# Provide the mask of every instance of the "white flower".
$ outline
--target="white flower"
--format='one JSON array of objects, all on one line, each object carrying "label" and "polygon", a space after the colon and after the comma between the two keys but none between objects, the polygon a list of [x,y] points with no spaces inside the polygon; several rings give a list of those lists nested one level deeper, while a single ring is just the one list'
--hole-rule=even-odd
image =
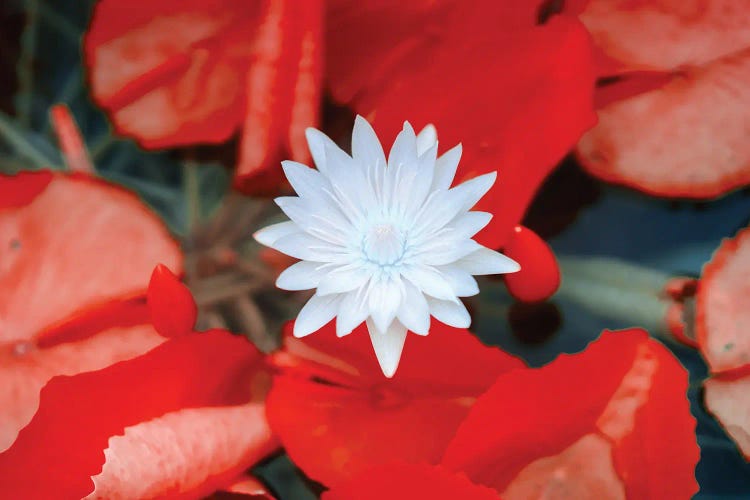
[{"label": "white flower", "polygon": [[277,280],[277,287],[287,290],[315,289],[315,294],[301,310],[294,326],[294,336],[301,337],[316,331],[336,316],[336,335],[345,336],[365,320],[380,367],[387,377],[392,377],[397,368],[408,330],[420,335],[428,335],[431,315],[445,324],[462,328],[470,326],[470,316],[459,298],[478,294],[477,281],[471,276],[515,272],[521,267],[510,258],[480,245],[471,238],[491,221],[491,213],[469,211],[492,186],[496,178],[495,172],[479,176],[450,189],[462,153],[461,144],[437,158],[437,134],[430,124],[417,136],[407,121],[395,141],[387,161],[381,144],[368,122],[358,115],[355,122],[352,139],[352,157],[343,151],[319,130],[307,129],[307,140],[318,171],[290,160],[282,163],[287,178],[299,197],[277,197],[276,202],[291,220],[266,227],[253,235],[258,242],[301,260],[284,271]]}]

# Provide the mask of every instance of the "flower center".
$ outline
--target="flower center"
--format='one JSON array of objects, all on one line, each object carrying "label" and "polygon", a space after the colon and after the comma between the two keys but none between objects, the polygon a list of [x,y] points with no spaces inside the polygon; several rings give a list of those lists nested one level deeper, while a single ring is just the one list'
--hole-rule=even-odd
[{"label": "flower center", "polygon": [[392,225],[387,223],[372,226],[365,235],[363,242],[363,250],[368,260],[372,261],[380,265],[390,265],[394,264],[403,256],[405,244],[405,237],[403,233]]}]

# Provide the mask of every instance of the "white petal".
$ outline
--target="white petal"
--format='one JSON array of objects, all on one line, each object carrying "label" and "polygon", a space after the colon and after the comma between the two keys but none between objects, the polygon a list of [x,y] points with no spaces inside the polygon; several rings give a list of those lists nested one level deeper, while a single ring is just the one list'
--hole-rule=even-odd
[{"label": "white petal", "polygon": [[375,324],[381,331],[385,331],[390,323],[393,322],[402,301],[402,292],[400,284],[391,279],[386,279],[375,283],[371,283],[368,291],[370,315]]},{"label": "white petal", "polygon": [[420,252],[413,257],[421,263],[426,265],[437,266],[451,264],[483,247],[472,239],[461,239],[455,240],[447,235],[443,237],[436,237],[432,240],[421,245]]},{"label": "white petal", "polygon": [[298,226],[293,221],[287,221],[270,225],[257,231],[253,235],[254,239],[263,245],[271,247],[279,239],[288,235],[301,232]]},{"label": "white petal", "polygon": [[302,261],[292,265],[283,271],[276,280],[276,286],[281,289],[290,291],[309,290],[317,287],[321,279],[325,275],[325,271],[319,269],[323,264],[318,262]]},{"label": "white petal", "polygon": [[373,321],[368,319],[367,324],[370,337],[374,350],[380,366],[385,376],[389,378],[393,377],[398,367],[407,333],[406,328],[397,321],[393,322],[386,331],[378,331]]},{"label": "white petal", "polygon": [[479,288],[477,282],[470,273],[454,265],[439,266],[437,269],[450,284],[453,289],[456,296],[463,297],[473,296],[479,293]]},{"label": "white petal", "polygon": [[495,183],[497,176],[497,172],[490,172],[479,176],[464,182],[453,188],[449,191],[461,196],[463,210],[469,210],[486,194]]},{"label": "white petal", "polygon": [[290,234],[278,239],[271,247],[285,254],[298,259],[320,262],[331,262],[342,263],[347,261],[351,258],[341,247],[337,247],[331,244],[304,232]]},{"label": "white petal", "polygon": [[420,131],[416,138],[417,142],[417,154],[420,156],[429,149],[433,146],[437,146],[438,140],[436,128],[433,124],[428,124]]},{"label": "white petal", "polygon": [[460,144],[441,155],[436,161],[432,185],[432,190],[448,190],[453,182],[462,153],[462,145]]},{"label": "white petal", "polygon": [[401,270],[402,275],[424,293],[433,297],[445,300],[457,300],[450,283],[438,272],[433,268],[426,266],[413,265],[411,266],[404,266]]},{"label": "white petal", "polygon": [[418,160],[416,166],[400,183],[399,189],[400,195],[405,202],[403,204],[404,208],[403,215],[407,220],[413,220],[417,213],[424,203],[430,191],[434,169],[435,160],[437,152],[437,144],[427,150]]},{"label": "white petal", "polygon": [[416,164],[417,158],[417,151],[416,136],[412,127],[408,122],[405,122],[402,131],[397,135],[388,157],[388,169],[394,169],[400,165],[411,165]]},{"label": "white petal", "polygon": [[404,281],[405,289],[405,294],[397,313],[397,318],[408,330],[420,335],[425,335],[429,332],[430,320],[429,306],[423,293],[408,281]]},{"label": "white petal", "polygon": [[365,284],[372,277],[372,272],[360,263],[356,262],[346,266],[338,267],[327,272],[321,279],[316,292],[319,295],[328,295],[334,293],[340,293],[349,292],[358,288]]},{"label": "white petal", "polygon": [[329,177],[332,187],[332,191],[337,199],[342,211],[351,221],[360,221],[366,218],[367,213],[375,207],[376,200],[365,173],[352,158],[338,148],[327,146],[326,151],[329,173]]},{"label": "white petal", "polygon": [[299,197],[287,196],[275,198],[275,202],[282,210],[300,229],[328,242],[343,246],[347,242],[354,230],[352,223],[337,209],[330,209],[323,203],[312,204]]},{"label": "white petal", "polygon": [[307,128],[305,132],[309,148],[317,169],[325,175],[328,175],[328,169],[326,153],[326,146],[338,147],[331,139],[322,132],[313,128]]},{"label": "white petal", "polygon": [[361,289],[344,294],[340,304],[336,322],[336,333],[339,338],[349,334],[369,316],[369,307],[368,298],[363,289]]},{"label": "white petal", "polygon": [[314,295],[305,305],[301,310],[294,324],[293,333],[294,337],[303,337],[312,333],[318,330],[328,323],[336,314],[342,297],[338,295],[320,296]]},{"label": "white petal", "polygon": [[289,182],[299,196],[317,198],[324,189],[330,189],[330,185],[327,179],[318,171],[298,162],[290,161],[281,161],[282,168]]},{"label": "white petal", "polygon": [[481,275],[500,274],[517,272],[521,269],[519,264],[512,259],[500,253],[490,249],[483,247],[474,252],[456,261],[454,265],[473,275]]},{"label": "white petal", "polygon": [[491,220],[493,216],[491,213],[485,212],[474,211],[461,214],[452,221],[446,226],[455,232],[455,237],[466,238],[471,238],[488,224]]},{"label": "white petal", "polygon": [[352,137],[352,154],[355,160],[366,169],[375,165],[386,166],[385,154],[381,144],[376,134],[370,124],[358,114],[355,119],[354,127]]},{"label": "white petal", "polygon": [[430,313],[438,320],[447,325],[459,328],[468,328],[471,323],[471,318],[463,303],[460,300],[455,302],[451,301],[440,300],[428,297],[427,299],[430,309]]}]

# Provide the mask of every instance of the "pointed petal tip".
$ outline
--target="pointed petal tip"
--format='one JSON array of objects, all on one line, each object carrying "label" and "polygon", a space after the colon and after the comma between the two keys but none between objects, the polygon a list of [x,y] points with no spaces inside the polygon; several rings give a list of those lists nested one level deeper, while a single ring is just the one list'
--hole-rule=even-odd
[{"label": "pointed petal tip", "polygon": [[380,367],[385,377],[389,378],[393,377],[399,365],[407,332],[406,328],[397,321],[394,321],[385,332],[378,331],[371,319],[367,319],[367,324],[368,330],[375,353]]}]

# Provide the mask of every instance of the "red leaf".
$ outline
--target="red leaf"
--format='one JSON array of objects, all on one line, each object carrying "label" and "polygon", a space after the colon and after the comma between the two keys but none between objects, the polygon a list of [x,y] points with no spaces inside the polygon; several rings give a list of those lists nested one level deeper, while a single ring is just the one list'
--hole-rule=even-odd
[{"label": "red leaf", "polygon": [[633,96],[632,90],[643,91],[634,97],[610,103],[613,92],[623,94],[622,84],[602,87],[597,100],[606,104],[599,112],[599,124],[582,138],[577,149],[579,157],[588,171],[605,180],[629,186],[654,195],[693,198],[713,198],[750,183],[750,150],[744,129],[748,117],[750,70],[750,31],[746,28],[750,15],[750,4],[733,0],[715,0],[703,2],[627,0],[613,2],[606,0],[591,0],[581,17],[607,60],[603,75],[622,77],[624,85],[642,80],[639,75],[650,74],[652,81],[626,92]]},{"label": "red leaf", "polygon": [[0,451],[7,449],[15,439],[18,433],[32,418],[39,404],[39,391],[55,375],[70,375],[103,368],[116,362],[138,356],[164,341],[146,321],[148,312],[144,302],[129,301],[116,304],[120,307],[106,307],[93,311],[62,326],[55,331],[48,331],[49,339],[55,342],[34,344],[25,341],[0,344],[0,409]]},{"label": "red leaf", "polygon": [[159,264],[153,271],[149,284],[147,295],[148,305],[150,311],[152,324],[158,333],[165,337],[174,337],[191,333],[195,324],[197,316],[197,306],[190,291],[166,266]]},{"label": "red leaf", "polygon": [[141,294],[154,266],[161,261],[179,272],[182,259],[178,246],[159,219],[133,194],[121,188],[84,176],[46,173],[23,173],[13,177],[0,177],[0,192],[18,192],[27,204],[0,208],[0,342],[33,340],[47,329],[82,311],[124,296]]},{"label": "red leaf", "polygon": [[95,485],[91,498],[146,498],[181,497],[200,498],[224,487],[226,483],[273,450],[276,446],[266,422],[264,404],[249,403],[244,405],[207,408],[184,409],[126,428],[124,435],[111,437],[105,453],[106,460],[102,472],[92,478]]},{"label": "red leaf", "polygon": [[375,467],[335,486],[329,491],[322,494],[322,500],[380,500],[384,499],[395,500],[434,499],[490,500],[499,500],[499,495],[494,490],[474,484],[463,475],[454,473],[441,467],[424,464],[414,465],[397,463]]},{"label": "red leaf", "polygon": [[743,376],[723,376],[713,377],[704,383],[705,393],[705,403],[707,408],[717,419],[736,443],[746,460],[750,461],[750,376],[746,369]]},{"label": "red leaf", "polygon": [[724,240],[713,256],[711,261],[704,266],[697,293],[696,312],[696,334],[700,349],[712,372],[716,373],[734,369],[750,364],[750,275],[750,229],[744,229],[733,238]]},{"label": "red leaf", "polygon": [[0,455],[0,482],[6,495],[16,498],[82,498],[95,488],[90,477],[99,473],[105,460],[103,452],[111,436],[122,434],[126,427],[181,409],[242,404],[251,398],[248,378],[256,367],[260,354],[245,340],[220,331],[211,332],[173,338],[138,358],[116,364],[98,371],[79,374],[71,377],[61,376],[53,378],[41,392],[39,409],[30,423],[19,434],[12,447]]},{"label": "red leaf", "polygon": [[369,118],[386,144],[401,127],[404,119],[409,119],[417,130],[431,122],[435,125],[444,148],[463,141],[463,158],[459,166],[457,182],[490,171],[498,171],[497,183],[476,208],[494,213],[491,223],[480,235],[479,242],[497,249],[505,245],[543,179],[595,119],[592,108],[594,80],[588,36],[580,23],[568,16],[554,16],[546,25],[536,25],[538,2],[484,1],[466,3],[447,0],[409,4],[388,0],[372,3],[337,0],[328,8],[327,75],[334,99],[351,104],[357,112]]},{"label": "red leaf", "polygon": [[282,174],[277,161],[287,154],[297,161],[307,161],[309,157],[304,140],[304,128],[317,125],[320,93],[322,5],[321,1],[275,0],[248,3],[242,0],[180,0],[123,2],[119,0],[103,0],[97,3],[90,28],[84,39],[84,51],[94,98],[109,114],[118,132],[136,139],[144,148],[153,149],[201,143],[225,142],[242,127],[240,159],[235,185],[253,191],[259,188],[277,188]]},{"label": "red leaf", "polygon": [[516,273],[507,274],[503,276],[509,291],[516,299],[527,302],[535,302],[545,300],[556,292],[560,283],[560,273],[556,258],[550,247],[537,235],[533,231],[521,226],[516,226],[512,236],[504,248],[504,253],[518,262],[522,269]]},{"label": "red leaf", "polygon": [[39,171],[29,171],[10,176],[4,174],[0,174],[0,210],[12,209],[23,207],[33,202],[34,199],[44,191],[52,180],[54,175],[51,171],[45,170]]},{"label": "red leaf", "polygon": [[327,484],[333,484],[372,465],[389,462],[395,457],[407,461],[426,461],[436,463],[475,399],[490,386],[500,373],[525,366],[521,361],[497,349],[484,346],[470,332],[435,323],[427,337],[410,336],[399,369],[393,379],[384,379],[376,360],[364,326],[344,338],[337,338],[331,325],[302,340],[291,337],[291,326],[286,327],[285,348],[274,360],[284,370],[275,379],[267,403],[269,422],[293,461],[312,478]]},{"label": "red leaf", "polygon": [[648,337],[644,330],[605,333],[582,354],[562,356],[542,369],[515,371],[501,376],[489,391],[479,398],[447,449],[442,463],[453,470],[465,472],[475,482],[494,487],[506,498],[531,498],[546,492],[573,498],[687,498],[698,491],[693,470],[699,458],[699,449],[695,440],[695,421],[689,411],[686,372],[665,348]]}]

